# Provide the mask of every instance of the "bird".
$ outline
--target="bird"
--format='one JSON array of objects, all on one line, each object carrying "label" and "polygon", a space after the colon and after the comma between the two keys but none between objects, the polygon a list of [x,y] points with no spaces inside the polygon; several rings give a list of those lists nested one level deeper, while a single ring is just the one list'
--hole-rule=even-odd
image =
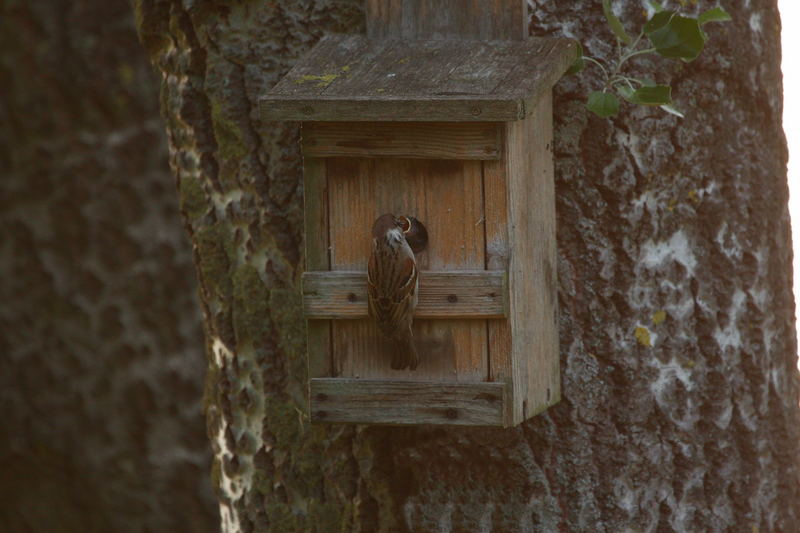
[{"label": "bird", "polygon": [[391,368],[397,370],[406,369],[415,370],[419,363],[419,356],[413,339],[412,326],[414,312],[417,305],[419,280],[416,259],[413,251],[406,238],[406,234],[413,229],[412,219],[406,216],[396,216],[392,214],[383,214],[376,219],[372,228],[372,248],[368,264],[368,305],[369,315],[376,321],[378,328],[384,336],[394,341],[394,351],[391,362]]}]

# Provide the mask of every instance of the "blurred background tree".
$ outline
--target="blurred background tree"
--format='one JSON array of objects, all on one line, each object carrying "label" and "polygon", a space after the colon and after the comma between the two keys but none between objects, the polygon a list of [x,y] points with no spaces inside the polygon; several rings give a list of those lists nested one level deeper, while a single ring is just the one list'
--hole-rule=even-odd
[{"label": "blurred background tree", "polygon": [[159,111],[158,80],[137,38],[132,8],[127,0],[8,0],[0,2],[0,319],[0,528],[4,532],[218,532],[218,515],[209,484],[210,458],[201,401],[206,364],[190,247],[178,213],[174,181],[169,169],[167,144]]}]

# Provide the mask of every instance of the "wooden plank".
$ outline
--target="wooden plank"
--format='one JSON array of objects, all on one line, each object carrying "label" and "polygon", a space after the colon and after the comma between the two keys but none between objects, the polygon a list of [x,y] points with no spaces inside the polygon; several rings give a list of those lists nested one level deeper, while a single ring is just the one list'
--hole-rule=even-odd
[{"label": "wooden plank", "polygon": [[501,151],[502,126],[497,123],[416,122],[412,123],[380,122],[305,122],[303,126],[303,152],[308,157],[399,157],[425,159],[467,159],[486,160],[499,159]]},{"label": "wooden plank", "polygon": [[[488,161],[484,163],[483,183],[484,187],[486,242],[486,269],[507,271],[511,253],[508,237],[508,207],[507,158],[500,161]],[[503,381],[509,384],[511,398],[515,396],[512,377],[512,337],[510,319],[487,320],[489,351],[489,380],[494,381]],[[522,413],[520,401],[519,418]]]},{"label": "wooden plank", "polygon": [[354,59],[358,59],[361,64],[368,65],[374,62],[376,53],[386,53],[386,47],[375,48],[371,43],[360,35],[330,35],[324,37],[305,55],[298,61],[288,74],[282,78],[270,92],[286,96],[294,95],[309,97],[321,96],[326,90],[353,75]]},{"label": "wooden plank", "polygon": [[425,424],[504,426],[507,422],[503,415],[508,401],[506,384],[484,382],[462,383],[363,380],[338,378],[334,379],[312,379],[310,386],[311,421],[318,422],[360,423],[402,425]]},{"label": "wooden plank", "polygon": [[540,95],[548,92],[576,57],[577,45],[573,40],[558,38],[532,38],[522,41],[465,41],[457,46],[446,40],[412,41],[371,41],[359,36],[330,36],[325,38],[269,92],[261,99],[261,117],[265,120],[340,121],[399,121],[502,122],[521,119],[528,114]]},{"label": "wooden plank", "polygon": [[286,121],[416,121],[502,122],[518,120],[525,116],[525,102],[516,99],[510,100],[476,96],[453,96],[433,98],[391,97],[379,94],[356,97],[319,97],[270,95],[261,100],[261,112],[263,120]]},{"label": "wooden plank", "polygon": [[436,95],[481,94],[485,95],[494,94],[499,82],[508,76],[511,72],[520,68],[518,53],[508,53],[517,46],[495,46],[490,44],[481,46],[473,46],[469,47],[470,54],[465,61],[451,69],[445,78],[439,84],[436,90]]},{"label": "wooden plank", "polygon": [[540,99],[550,98],[554,86],[572,64],[577,56],[577,43],[573,41],[567,42],[552,40],[545,41],[531,42],[529,46],[519,48],[517,60],[524,68],[514,68],[509,70],[507,74],[498,84],[493,92],[498,97],[522,97],[525,117],[531,116],[538,107]]},{"label": "wooden plank", "polygon": [[507,125],[508,225],[508,238],[513,247],[509,262],[510,311],[512,332],[512,369],[514,400],[513,420],[516,424],[540,412],[560,399],[559,342],[557,316],[557,282],[555,208],[552,145],[552,99],[549,92],[540,102],[530,117]]},{"label": "wooden plank", "polygon": [[[417,319],[434,318],[492,318],[505,317],[507,312],[506,271],[444,272],[422,271],[419,276],[419,300],[415,315]],[[329,272],[308,272],[303,275],[303,299],[305,316],[310,319],[359,319],[368,317],[366,277],[364,272],[333,271]]]},{"label": "wooden plank", "polygon": [[403,7],[400,1],[393,0],[389,1],[383,0],[366,0],[367,37],[371,40],[379,40],[391,38],[399,38],[401,35],[401,26]]},{"label": "wooden plank", "polygon": [[[331,242],[331,270],[365,271],[371,246],[370,229],[377,216],[388,212],[415,216],[426,225],[429,235],[429,248],[417,255],[419,270],[454,271],[473,271],[485,268],[481,165],[480,161],[342,158],[328,158]],[[388,366],[393,346],[380,333],[372,321],[366,320],[336,320],[333,324],[333,350],[336,375],[343,377],[419,380],[482,381],[489,375],[485,321],[480,320],[414,320],[414,335],[422,361],[415,371],[395,371]]]},{"label": "wooden plank", "polygon": [[[454,68],[468,61],[478,51],[492,46],[481,43],[472,43],[468,46],[453,46],[453,41],[438,41],[426,42],[419,45],[400,41],[377,44],[374,56],[366,67],[357,66],[357,72],[325,92],[326,97],[348,96],[360,93],[367,89],[371,96],[379,98],[385,95],[394,100],[417,99],[428,100],[433,96],[439,95],[442,86]],[[464,94],[468,96],[486,94],[475,89]]]},{"label": "wooden plank", "polygon": [[[305,234],[305,255],[306,271],[325,270],[330,268],[329,248],[327,180],[324,159],[306,158],[304,162],[304,212]],[[309,377],[323,377],[330,376],[332,371],[331,338],[330,321],[326,320],[307,321],[308,373]]]},{"label": "wooden plank", "polygon": [[527,38],[527,5],[525,0],[366,0],[367,20],[367,35],[372,39],[468,39],[491,40],[517,40]]}]

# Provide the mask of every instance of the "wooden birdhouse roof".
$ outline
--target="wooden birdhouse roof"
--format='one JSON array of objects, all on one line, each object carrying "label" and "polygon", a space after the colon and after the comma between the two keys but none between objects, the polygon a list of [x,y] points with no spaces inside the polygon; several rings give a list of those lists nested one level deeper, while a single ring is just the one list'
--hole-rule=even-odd
[{"label": "wooden birdhouse roof", "polygon": [[562,38],[533,38],[517,41],[459,41],[447,40],[401,41],[396,40],[372,41],[360,35],[333,35],[323,38],[261,101],[261,115],[264,120],[329,121],[510,121],[524,119],[541,95],[550,90],[576,58],[577,46],[575,41]]}]

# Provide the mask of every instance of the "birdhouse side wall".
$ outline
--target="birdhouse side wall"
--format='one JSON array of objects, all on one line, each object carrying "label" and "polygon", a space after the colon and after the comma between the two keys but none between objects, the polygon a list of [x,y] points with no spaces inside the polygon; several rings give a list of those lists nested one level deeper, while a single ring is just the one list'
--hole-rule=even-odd
[{"label": "birdhouse side wall", "polygon": [[508,191],[508,221],[510,306],[512,395],[514,399],[513,418],[515,425],[542,411],[560,399],[559,342],[557,316],[557,265],[555,201],[552,144],[552,98],[549,92],[536,105],[524,120],[508,123],[506,133],[506,164]]}]

